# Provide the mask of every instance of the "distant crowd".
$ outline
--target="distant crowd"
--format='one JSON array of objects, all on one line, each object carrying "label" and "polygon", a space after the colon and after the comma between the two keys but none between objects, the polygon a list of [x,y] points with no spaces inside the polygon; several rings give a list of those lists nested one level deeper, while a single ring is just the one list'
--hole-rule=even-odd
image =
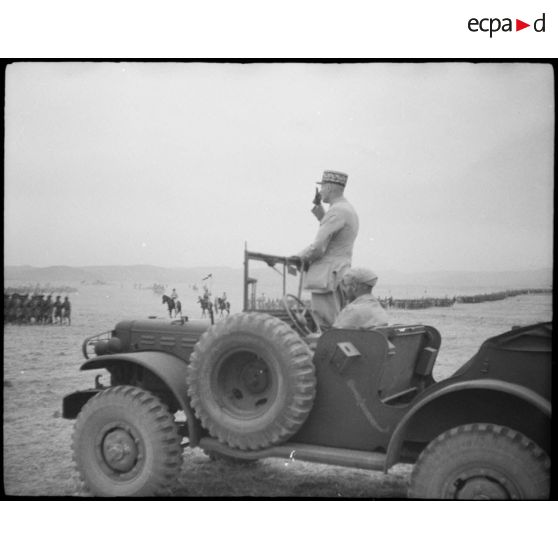
[{"label": "distant crowd", "polygon": [[26,324],[32,325],[37,324],[45,325],[52,324],[64,325],[63,324],[71,325],[71,305],[68,295],[62,300],[62,295],[58,295],[53,298],[53,294],[22,293],[4,289],[4,323],[21,325]]},{"label": "distant crowd", "polygon": [[427,297],[407,299],[395,299],[391,296],[378,299],[381,305],[386,309],[396,308],[403,309],[421,309],[433,307],[449,307],[456,303],[456,297],[451,298],[447,297],[439,298]]},{"label": "distant crowd", "polygon": [[[407,310],[420,309],[424,309],[434,307],[448,307],[452,306],[456,303],[476,303],[499,300],[511,297],[527,294],[544,294],[551,293],[553,289],[545,288],[537,288],[533,289],[518,289],[479,294],[437,298],[431,297],[422,297],[401,299],[390,297],[377,297],[383,308],[388,309],[394,308]],[[261,310],[280,310],[284,308],[283,298],[272,298],[261,295],[252,300],[252,307]],[[309,306],[308,301],[304,302]]]},{"label": "distant crowd", "polygon": [[384,308],[415,309],[421,309],[433,307],[447,307],[452,306],[456,303],[478,303],[501,300],[508,298],[526,294],[544,294],[552,292],[552,289],[537,288],[539,289],[518,289],[471,295],[462,295],[451,297],[438,298],[426,297],[410,299],[393,299],[393,296],[378,299]]},{"label": "distant crowd", "polygon": [[547,288],[537,288],[535,289],[521,289],[501,291],[490,293],[477,294],[475,295],[459,296],[455,299],[459,302],[464,303],[476,303],[489,301],[502,300],[506,298],[527,294],[542,294],[551,293],[553,289]]},{"label": "distant crowd", "polygon": [[146,286],[142,283],[134,283],[132,288],[139,290],[152,290],[154,294],[164,294],[169,285],[160,283],[153,283]]},{"label": "distant crowd", "polygon": [[[256,309],[261,310],[282,310],[284,307],[283,298],[271,298],[264,295],[259,295],[255,300],[255,305]],[[309,304],[308,300],[303,302],[305,302]]]}]

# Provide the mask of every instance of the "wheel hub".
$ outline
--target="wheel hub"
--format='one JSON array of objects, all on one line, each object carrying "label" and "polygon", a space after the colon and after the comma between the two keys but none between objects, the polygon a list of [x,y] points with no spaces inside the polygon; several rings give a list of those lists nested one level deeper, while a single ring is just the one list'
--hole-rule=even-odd
[{"label": "wheel hub", "polygon": [[230,413],[239,417],[255,416],[264,412],[272,399],[275,388],[272,374],[265,360],[250,352],[241,352],[232,355],[223,361],[218,370],[216,377],[216,389],[221,395],[221,405]]},{"label": "wheel hub", "polygon": [[269,387],[269,378],[265,365],[261,365],[256,362],[247,365],[242,371],[240,376],[241,382],[247,391],[253,394],[258,394],[263,392]]},{"label": "wheel hub", "polygon": [[454,484],[455,491],[454,495],[455,499],[472,500],[509,500],[511,497],[508,488],[506,480],[496,475],[492,475],[484,471],[482,471],[477,474],[458,477]]},{"label": "wheel hub", "polygon": [[138,453],[138,449],[134,438],[125,429],[117,428],[106,435],[103,441],[102,448],[103,457],[108,466],[114,470],[120,472],[127,472],[131,470],[137,461]]}]

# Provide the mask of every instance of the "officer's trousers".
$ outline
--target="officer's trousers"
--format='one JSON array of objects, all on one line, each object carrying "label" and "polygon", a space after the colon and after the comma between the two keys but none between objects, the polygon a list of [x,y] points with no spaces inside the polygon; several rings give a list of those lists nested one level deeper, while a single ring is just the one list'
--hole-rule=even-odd
[{"label": "officer's trousers", "polygon": [[345,300],[342,290],[338,287],[335,291],[325,292],[311,292],[311,307],[319,326],[323,330],[330,329],[340,311],[345,306]]}]

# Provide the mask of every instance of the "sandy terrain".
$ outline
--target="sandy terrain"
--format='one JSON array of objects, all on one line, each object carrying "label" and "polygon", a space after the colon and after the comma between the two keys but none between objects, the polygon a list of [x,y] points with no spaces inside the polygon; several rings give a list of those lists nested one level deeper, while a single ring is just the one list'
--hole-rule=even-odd
[{"label": "sandy terrain", "polygon": [[[78,292],[72,295],[73,314],[71,326],[4,326],[4,490],[10,496],[86,496],[74,472],[70,444],[73,422],[60,418],[62,396],[75,390],[93,387],[94,372],[79,372],[82,361],[81,344],[85,337],[111,329],[120,319],[164,314],[159,297],[149,291],[118,284],[101,286],[81,285]],[[409,468],[401,466],[394,469],[391,475],[310,464],[270,459],[251,465],[235,467],[211,461],[199,450],[187,450],[176,497],[294,497],[405,498]],[[457,304],[450,308],[390,312],[393,323],[425,323],[437,327],[442,335],[442,346],[434,375],[439,379],[450,374],[472,356],[486,337],[503,332],[512,326],[550,320],[552,316],[552,299],[550,295],[525,295],[500,301],[477,304]],[[183,301],[184,313],[199,318],[199,308]]]}]

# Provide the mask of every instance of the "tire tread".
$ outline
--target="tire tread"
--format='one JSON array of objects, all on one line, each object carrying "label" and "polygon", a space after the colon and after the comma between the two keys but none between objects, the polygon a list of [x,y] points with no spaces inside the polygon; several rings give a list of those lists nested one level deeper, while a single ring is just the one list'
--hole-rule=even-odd
[{"label": "tire tread", "polygon": [[[104,493],[95,486],[88,477],[88,467],[80,455],[82,443],[83,432],[88,420],[94,413],[99,412],[108,405],[112,405],[132,408],[150,424],[151,433],[155,438],[163,455],[160,461],[160,467],[153,472],[139,494],[130,494],[130,496],[149,496],[168,495],[171,491],[174,483],[182,465],[182,450],[180,446],[181,440],[174,420],[163,403],[159,401],[157,397],[146,391],[134,386],[118,386],[102,391],[92,398],[84,405],[76,422],[72,437],[72,447],[73,459],[81,482],[93,495],[111,496],[111,493]],[[106,489],[110,491],[108,483]]]},{"label": "tire tread", "polygon": [[[315,394],[316,382],[311,352],[306,343],[286,324],[276,317],[263,313],[242,313],[234,315],[211,327],[201,336],[192,353],[187,372],[188,393],[195,413],[210,434],[229,446],[244,449],[261,449],[284,441],[300,428],[311,410]],[[221,338],[240,331],[256,334],[283,350],[289,363],[289,377],[296,389],[292,395],[287,406],[270,427],[263,432],[254,432],[247,435],[229,431],[226,427],[215,422],[204,406],[200,377],[203,373],[205,355],[212,351],[216,341]]]},{"label": "tire tread", "polygon": [[[550,459],[544,451],[531,440],[519,432],[506,426],[487,423],[471,423],[452,428],[442,433],[428,444],[419,457],[411,474],[409,493],[410,498],[431,499],[430,489],[427,481],[434,464],[442,465],[448,457],[446,449],[448,444],[460,442],[460,438],[471,444],[477,439],[482,437],[494,444],[503,438],[508,440],[513,448],[526,458],[532,460],[534,467],[539,471],[541,480],[550,472]],[[538,484],[545,484],[542,480]]]}]

